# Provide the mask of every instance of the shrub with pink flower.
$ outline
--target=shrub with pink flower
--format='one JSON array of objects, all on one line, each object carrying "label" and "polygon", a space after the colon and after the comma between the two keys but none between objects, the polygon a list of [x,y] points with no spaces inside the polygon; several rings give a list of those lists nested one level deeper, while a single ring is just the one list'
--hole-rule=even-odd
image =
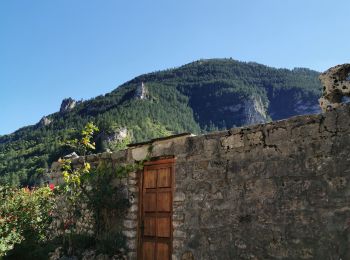
[{"label": "shrub with pink flower", "polygon": [[38,241],[45,241],[47,229],[51,221],[49,213],[54,203],[54,196],[52,190],[48,187],[37,188],[30,190],[28,187],[24,188],[16,188],[0,186],[0,258],[5,255],[17,245],[29,240]]}]

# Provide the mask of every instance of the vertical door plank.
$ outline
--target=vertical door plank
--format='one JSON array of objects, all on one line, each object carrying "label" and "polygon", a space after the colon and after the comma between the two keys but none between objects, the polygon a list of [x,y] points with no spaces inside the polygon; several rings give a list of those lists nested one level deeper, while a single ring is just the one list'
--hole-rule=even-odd
[{"label": "vertical door plank", "polygon": [[144,188],[156,188],[157,184],[157,172],[156,170],[152,170],[144,173]]},{"label": "vertical door plank", "polygon": [[157,218],[157,237],[163,237],[170,238],[171,230],[170,223],[171,225],[170,217],[163,217],[161,218]]},{"label": "vertical door plank", "polygon": [[170,259],[169,255],[170,255],[169,245],[166,243],[158,243],[157,248],[157,260],[168,260]]},{"label": "vertical door plank", "polygon": [[158,180],[157,187],[161,188],[164,187],[171,187],[171,173],[170,168],[160,168],[158,172]]},{"label": "vertical door plank", "polygon": [[141,259],[146,260],[154,260],[155,258],[155,243],[153,242],[144,242],[143,245],[143,258]]},{"label": "vertical door plank", "polygon": [[172,207],[172,202],[171,197],[172,199],[171,192],[158,192],[157,201],[157,211],[160,212],[170,212]]},{"label": "vertical door plank", "polygon": [[144,193],[144,211],[147,212],[155,212],[157,208],[156,205],[157,194],[154,192]]},{"label": "vertical door plank", "polygon": [[155,236],[156,234],[156,218],[154,217],[148,217],[144,219],[144,236]]}]

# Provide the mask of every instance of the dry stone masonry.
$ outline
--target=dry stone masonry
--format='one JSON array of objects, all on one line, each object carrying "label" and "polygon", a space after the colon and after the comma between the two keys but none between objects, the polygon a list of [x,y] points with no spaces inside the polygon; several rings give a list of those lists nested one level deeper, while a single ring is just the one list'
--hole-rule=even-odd
[{"label": "dry stone masonry", "polygon": [[[218,132],[200,136],[179,136],[168,139],[161,139],[133,146],[124,151],[88,156],[88,160],[94,162],[105,160],[122,163],[145,159],[150,150],[152,159],[164,156],[176,156],[175,191],[173,203],[173,260],[195,259],[350,259],[350,105],[345,105],[320,115],[300,116],[281,121]],[[139,173],[131,173],[125,181],[129,184],[129,194],[134,198],[126,218],[123,223],[124,233],[128,240],[129,259],[137,259],[138,233],[138,223]]]}]

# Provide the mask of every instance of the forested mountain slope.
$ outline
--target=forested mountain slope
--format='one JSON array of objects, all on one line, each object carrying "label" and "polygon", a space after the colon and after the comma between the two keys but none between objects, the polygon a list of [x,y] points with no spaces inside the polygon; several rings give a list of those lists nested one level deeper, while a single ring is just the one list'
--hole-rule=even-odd
[{"label": "forested mountain slope", "polygon": [[[62,145],[62,141],[77,136],[77,130],[81,129],[87,122],[92,121],[101,129],[99,137],[103,141],[99,146],[100,150],[104,148],[104,140],[126,139],[133,142],[137,142],[161,136],[184,132],[201,133],[212,130],[223,129],[281,119],[300,114],[316,113],[320,111],[317,100],[321,92],[321,86],[318,80],[318,72],[302,68],[292,70],[271,68],[260,64],[240,62],[230,59],[214,59],[210,60],[200,60],[178,68],[141,75],[122,85],[110,93],[82,102],[76,102],[70,99],[64,101],[59,112],[46,116],[38,124],[22,128],[11,134],[0,137],[0,183],[9,183],[13,185],[35,185],[51,163],[61,156],[71,152],[68,148]],[[124,130],[128,130],[126,135],[120,135]]]}]

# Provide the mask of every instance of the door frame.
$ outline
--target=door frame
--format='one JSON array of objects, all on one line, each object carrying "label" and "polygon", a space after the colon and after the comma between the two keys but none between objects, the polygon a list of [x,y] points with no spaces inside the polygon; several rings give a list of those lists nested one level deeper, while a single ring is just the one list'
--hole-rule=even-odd
[{"label": "door frame", "polygon": [[[143,163],[144,166],[149,166],[167,164],[171,164],[172,174],[171,200],[172,201],[171,208],[171,228],[170,243],[171,245],[169,250],[170,258],[172,258],[173,248],[173,233],[174,229],[173,224],[173,206],[174,202],[175,184],[175,166],[176,158],[173,156],[168,156],[170,157],[155,158],[149,161]],[[139,171],[139,179],[138,183],[139,193],[138,209],[137,224],[137,259],[142,260],[143,256],[142,247],[142,238],[141,227],[143,211],[143,186],[144,168]]]}]

